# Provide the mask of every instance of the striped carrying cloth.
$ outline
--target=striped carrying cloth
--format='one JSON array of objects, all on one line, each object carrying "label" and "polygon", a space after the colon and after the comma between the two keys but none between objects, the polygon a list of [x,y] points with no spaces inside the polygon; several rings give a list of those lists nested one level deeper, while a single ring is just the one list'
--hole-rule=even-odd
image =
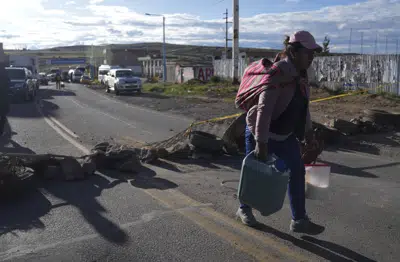
[{"label": "striped carrying cloth", "polygon": [[[247,111],[258,101],[258,97],[267,87],[271,87],[279,85],[277,78],[273,78],[276,74],[280,74],[280,70],[279,67],[269,60],[265,58],[260,60],[259,60],[252,63],[245,69],[240,86],[238,92],[236,96],[235,103],[236,108],[240,108]],[[277,56],[274,62],[275,62],[280,58]]]}]

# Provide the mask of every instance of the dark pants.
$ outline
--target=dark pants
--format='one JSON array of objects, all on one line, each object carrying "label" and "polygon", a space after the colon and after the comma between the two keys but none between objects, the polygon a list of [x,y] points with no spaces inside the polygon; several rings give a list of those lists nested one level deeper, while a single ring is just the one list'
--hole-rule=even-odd
[{"label": "dark pants", "polygon": [[[290,171],[288,190],[288,194],[292,213],[292,218],[296,220],[304,218],[306,214],[305,205],[305,167],[301,155],[298,141],[294,134],[283,141],[268,140],[268,154],[274,154],[285,162]],[[255,140],[248,127],[246,125],[245,135],[246,155],[255,149]]]},{"label": "dark pants", "polygon": [[7,117],[5,115],[1,115],[3,116],[0,116],[0,135],[4,135],[3,134],[5,130],[5,126],[7,122]]}]

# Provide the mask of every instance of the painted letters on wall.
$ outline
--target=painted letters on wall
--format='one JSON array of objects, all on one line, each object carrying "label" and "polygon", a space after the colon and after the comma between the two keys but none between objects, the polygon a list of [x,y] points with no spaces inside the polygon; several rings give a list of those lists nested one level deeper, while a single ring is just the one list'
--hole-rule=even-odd
[{"label": "painted letters on wall", "polygon": [[211,67],[199,67],[195,69],[195,78],[206,82],[210,80],[210,79],[214,74],[214,69]]}]

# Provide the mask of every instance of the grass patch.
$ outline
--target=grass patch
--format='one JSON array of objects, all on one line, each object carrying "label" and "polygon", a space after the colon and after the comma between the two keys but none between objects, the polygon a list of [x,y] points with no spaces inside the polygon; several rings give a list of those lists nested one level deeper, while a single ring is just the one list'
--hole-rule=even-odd
[{"label": "grass patch", "polygon": [[216,80],[219,82],[211,82],[203,83],[197,80],[192,80],[184,84],[158,83],[145,83],[143,86],[143,90],[147,92],[154,92],[174,96],[194,96],[192,95],[201,96],[205,96],[226,97],[230,98],[235,96],[237,92],[239,85],[232,85],[229,81]]},{"label": "grass patch", "polygon": [[323,88],[328,94],[332,96],[339,95],[346,93],[346,92],[341,86],[337,86],[334,90],[329,88],[325,86],[323,86]]}]

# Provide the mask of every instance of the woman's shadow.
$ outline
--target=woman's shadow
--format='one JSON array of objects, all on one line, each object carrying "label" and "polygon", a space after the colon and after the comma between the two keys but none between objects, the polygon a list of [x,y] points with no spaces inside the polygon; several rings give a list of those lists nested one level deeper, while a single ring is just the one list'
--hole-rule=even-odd
[{"label": "woman's shadow", "polygon": [[[0,223],[0,236],[9,233],[16,235],[18,234],[13,231],[27,231],[36,228],[45,228],[45,224],[39,219],[51,210],[52,206],[50,202],[38,189],[38,181],[35,176],[31,175],[26,177],[22,180],[18,180],[16,184],[8,185],[0,189],[0,206],[1,210]],[[6,121],[3,136],[0,136],[0,153],[10,153],[31,154],[35,154],[35,152],[26,147],[24,147],[12,140],[12,137],[18,133],[13,132],[8,121]],[[29,194],[29,198],[25,197]]]},{"label": "woman's shadow", "polygon": [[5,121],[4,131],[2,136],[0,136],[0,153],[12,153],[31,154],[35,154],[35,152],[28,148],[22,146],[13,140],[12,139],[13,136],[17,134],[17,133],[12,130],[8,120]]},{"label": "woman's shadow", "polygon": [[318,239],[314,237],[310,236],[304,235],[299,238],[296,237],[260,223],[255,228],[266,233],[271,234],[283,240],[290,242],[294,245],[300,248],[316,255],[328,261],[352,261],[367,262],[371,262],[375,261],[358,253],[347,248],[334,243]]}]

